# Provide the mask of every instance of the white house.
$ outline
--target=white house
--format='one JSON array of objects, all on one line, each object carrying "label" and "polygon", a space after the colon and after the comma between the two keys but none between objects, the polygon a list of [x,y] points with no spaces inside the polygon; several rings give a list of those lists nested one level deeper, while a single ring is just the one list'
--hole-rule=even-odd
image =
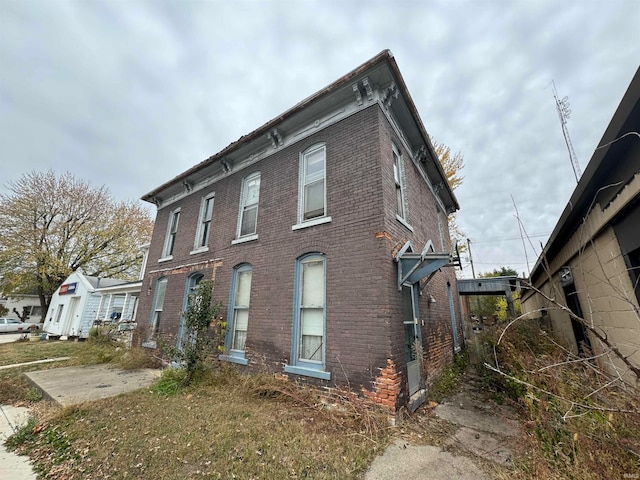
[{"label": "white house", "polygon": [[63,336],[76,336],[80,338],[87,338],[90,330],[94,325],[113,322],[132,322],[134,318],[141,282],[127,282],[123,280],[101,278],[86,275],[79,269],[70,275],[56,291],[52,297],[43,328],[50,337]]},{"label": "white house", "polygon": [[13,295],[6,297],[0,295],[0,305],[5,306],[8,310],[6,317],[19,319],[18,315],[13,311],[17,310],[22,316],[25,312],[28,316],[28,321],[34,323],[42,323],[42,311],[38,295],[32,294],[22,294],[20,295]]}]

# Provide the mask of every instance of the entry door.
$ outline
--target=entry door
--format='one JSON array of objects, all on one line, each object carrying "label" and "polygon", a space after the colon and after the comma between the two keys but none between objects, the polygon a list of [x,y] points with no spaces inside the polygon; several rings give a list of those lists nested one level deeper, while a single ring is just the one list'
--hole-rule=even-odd
[{"label": "entry door", "polygon": [[77,314],[78,307],[79,297],[71,297],[69,300],[69,308],[67,314],[67,316],[64,321],[64,325],[61,331],[61,335],[79,335],[79,331],[75,331],[80,328],[80,322],[75,322],[75,318]]},{"label": "entry door", "polygon": [[421,325],[418,303],[419,289],[418,284],[413,284],[411,287],[403,286],[403,303],[404,317],[403,321],[405,333],[405,354],[407,366],[407,376],[408,380],[409,394],[412,395],[418,391],[421,387],[422,382],[421,373],[421,359],[418,352],[422,352]]}]

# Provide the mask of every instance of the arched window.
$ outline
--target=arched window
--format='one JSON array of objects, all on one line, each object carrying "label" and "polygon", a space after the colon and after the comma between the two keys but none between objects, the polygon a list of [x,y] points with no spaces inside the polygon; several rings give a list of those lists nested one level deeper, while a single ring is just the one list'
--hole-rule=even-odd
[{"label": "arched window", "polygon": [[[204,275],[201,273],[196,273],[189,276],[187,280],[186,285],[182,311],[185,312],[190,304],[198,301],[197,295],[200,282],[204,279]],[[178,332],[177,345],[179,349],[188,334],[185,323],[185,318],[183,313],[180,320],[180,327]]]},{"label": "arched window", "polygon": [[325,371],[326,305],[326,274],[325,255],[315,253],[301,257],[296,261],[295,282],[294,313],[291,364],[286,367],[286,371],[330,380],[330,374]]},{"label": "arched window", "polygon": [[245,357],[245,351],[249,322],[251,288],[252,278],[252,266],[248,264],[243,264],[233,268],[229,306],[227,328],[227,336],[225,344],[227,352],[222,358],[236,363],[247,364]]}]

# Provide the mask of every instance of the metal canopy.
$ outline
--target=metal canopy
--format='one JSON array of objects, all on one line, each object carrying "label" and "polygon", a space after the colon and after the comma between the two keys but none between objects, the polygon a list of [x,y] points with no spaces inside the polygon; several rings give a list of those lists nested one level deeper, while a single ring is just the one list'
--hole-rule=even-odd
[{"label": "metal canopy", "polygon": [[440,268],[454,264],[455,259],[450,253],[438,253],[434,251],[433,243],[430,239],[426,244],[421,253],[414,253],[411,243],[407,242],[397,254],[395,260],[398,264],[398,290],[401,290],[404,284],[415,284],[427,277],[425,284],[429,282],[433,276]]}]

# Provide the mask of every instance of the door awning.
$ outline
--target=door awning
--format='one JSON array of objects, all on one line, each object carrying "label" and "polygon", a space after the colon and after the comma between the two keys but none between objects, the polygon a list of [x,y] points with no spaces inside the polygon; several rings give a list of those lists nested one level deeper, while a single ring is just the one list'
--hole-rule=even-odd
[{"label": "door awning", "polygon": [[432,241],[428,240],[421,253],[413,253],[411,242],[407,242],[397,254],[395,260],[398,264],[398,290],[401,290],[404,284],[415,284],[426,278],[428,279],[422,284],[428,283],[438,270],[443,267],[456,265],[457,258],[448,253],[440,252],[442,253],[435,252]]}]

